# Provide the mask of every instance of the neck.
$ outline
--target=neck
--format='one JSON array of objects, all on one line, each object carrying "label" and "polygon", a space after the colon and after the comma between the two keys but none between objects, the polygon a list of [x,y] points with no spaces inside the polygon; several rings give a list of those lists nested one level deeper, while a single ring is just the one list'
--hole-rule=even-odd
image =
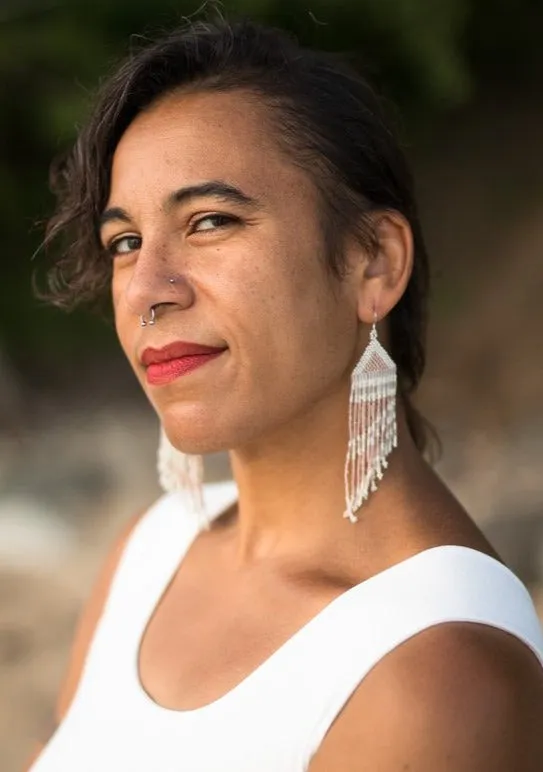
[{"label": "neck", "polygon": [[345,506],[344,470],[348,436],[347,416],[345,410],[346,398],[319,405],[309,414],[291,421],[264,441],[230,452],[231,464],[239,493],[236,546],[237,561],[250,562],[272,556],[329,549],[330,540],[359,541],[376,520],[385,528],[386,515],[392,506],[395,510],[408,476],[407,468],[419,455],[409,434],[402,409],[398,403],[398,447],[389,458],[389,465],[376,493],[371,494],[360,510],[360,522],[353,524],[343,517]]}]

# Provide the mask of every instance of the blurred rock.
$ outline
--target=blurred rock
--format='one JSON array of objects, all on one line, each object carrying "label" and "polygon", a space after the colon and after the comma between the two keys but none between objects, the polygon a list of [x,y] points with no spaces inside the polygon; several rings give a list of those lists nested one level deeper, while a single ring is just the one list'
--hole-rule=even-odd
[{"label": "blurred rock", "polygon": [[32,569],[53,566],[60,560],[64,559],[77,544],[77,538],[75,529],[62,520],[54,510],[48,508],[30,496],[14,495],[0,498],[0,566]]},{"label": "blurred rock", "polygon": [[515,517],[502,517],[487,523],[485,530],[488,537],[500,555],[514,572],[529,586],[537,585],[543,582],[543,511],[524,513],[517,512]]}]

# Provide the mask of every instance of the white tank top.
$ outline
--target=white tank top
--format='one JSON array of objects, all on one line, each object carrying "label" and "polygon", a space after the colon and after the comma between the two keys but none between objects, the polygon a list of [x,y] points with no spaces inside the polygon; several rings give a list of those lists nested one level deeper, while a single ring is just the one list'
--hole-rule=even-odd
[{"label": "white tank top", "polygon": [[[529,594],[518,578],[499,562],[475,550],[454,545],[430,548],[341,593],[236,687],[212,703],[194,710],[177,711],[160,707],[145,693],[137,677],[138,647],[147,623],[200,527],[184,511],[179,494],[164,495],[137,524],[125,548],[86,659],[78,689],[62,723],[32,768],[32,772],[256,772],[304,772],[335,717],[366,674],[391,650],[426,628],[450,621],[481,623],[507,631],[523,641],[543,663],[543,634]],[[208,510],[216,517],[237,499],[235,483],[219,483],[204,487]]]}]

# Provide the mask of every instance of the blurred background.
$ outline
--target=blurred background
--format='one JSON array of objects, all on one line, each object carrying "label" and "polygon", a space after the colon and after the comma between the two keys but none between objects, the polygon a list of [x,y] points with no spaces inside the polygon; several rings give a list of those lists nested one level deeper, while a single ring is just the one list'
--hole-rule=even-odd
[{"label": "blurred background", "polygon": [[[422,216],[432,260],[433,279],[428,372],[419,396],[419,406],[437,429],[443,444],[439,472],[531,591],[543,617],[543,372],[541,352],[543,321],[543,8],[542,0],[272,0],[241,0],[221,4],[226,15],[244,14],[291,29],[308,45],[347,52],[386,95],[415,170]],[[88,111],[96,86],[134,42],[171,26],[199,9],[199,2],[164,0],[0,0],[0,230],[3,272],[0,308],[0,766],[3,772],[20,771],[35,739],[44,739],[51,730],[53,697],[64,667],[75,621],[105,552],[124,521],[158,494],[154,470],[157,424],[119,352],[110,321],[82,310],[68,315],[34,300],[31,287],[32,274],[45,268],[45,258],[38,251],[43,222],[53,207],[46,180],[51,158],[69,145]],[[207,459],[208,479],[228,473],[224,457]]]}]

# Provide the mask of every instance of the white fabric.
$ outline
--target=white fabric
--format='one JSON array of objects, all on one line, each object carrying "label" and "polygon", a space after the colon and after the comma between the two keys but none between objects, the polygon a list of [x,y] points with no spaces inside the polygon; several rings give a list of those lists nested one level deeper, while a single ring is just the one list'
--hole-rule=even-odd
[{"label": "white fabric", "polygon": [[[197,710],[175,711],[157,706],[143,690],[136,674],[138,649],[144,628],[200,527],[182,511],[178,493],[163,496],[138,523],[125,549],[88,654],[78,690],[64,720],[33,767],[32,772],[240,772],[304,772],[335,717],[360,681],[387,653],[422,630],[449,621],[478,622],[508,631],[529,646],[543,664],[543,634],[527,589],[509,569],[488,556],[471,549],[455,546],[437,547],[421,552],[341,594],[228,694]],[[236,500],[237,492],[234,483],[206,485],[205,498],[214,517]]]}]

